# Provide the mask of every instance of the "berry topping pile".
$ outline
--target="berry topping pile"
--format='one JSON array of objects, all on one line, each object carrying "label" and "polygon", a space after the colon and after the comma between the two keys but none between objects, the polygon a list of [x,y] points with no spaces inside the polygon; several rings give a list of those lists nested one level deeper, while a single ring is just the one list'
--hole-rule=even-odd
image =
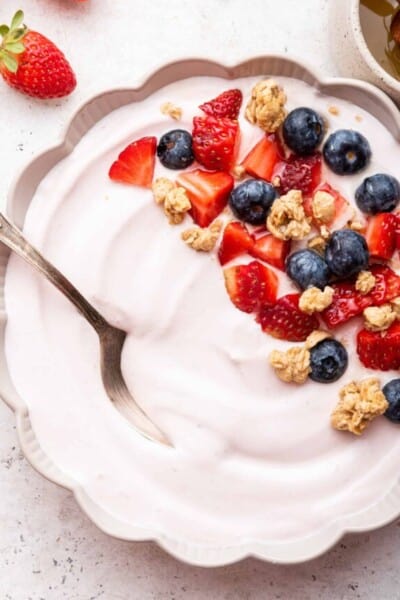
[{"label": "berry topping pile", "polygon": [[[133,141],[110,167],[109,177],[117,182],[152,188],[156,203],[162,205],[170,225],[179,225],[191,217],[195,225],[181,232],[182,240],[195,251],[215,252],[221,265],[227,294],[236,308],[250,315],[266,335],[288,342],[304,343],[283,351],[273,350],[269,363],[276,375],[287,384],[302,384],[311,380],[320,384],[329,384],[343,377],[350,361],[359,361],[365,368],[383,371],[400,368],[400,278],[395,269],[400,243],[400,214],[396,213],[400,198],[400,184],[391,173],[371,173],[353,186],[353,197],[347,197],[331,183],[348,177],[350,182],[371,163],[372,151],[366,136],[353,129],[331,130],[328,114],[320,114],[311,107],[302,106],[286,112],[286,93],[273,79],[256,83],[249,95],[241,118],[243,95],[240,89],[228,89],[215,98],[203,102],[194,116],[191,131],[181,128],[166,131],[159,139],[148,137]],[[379,380],[373,379],[349,383],[341,389],[339,403],[332,415],[332,426],[360,434],[373,418],[384,413],[392,422],[400,422],[400,379],[387,383],[381,392]],[[247,154],[241,152],[241,119],[245,118],[259,134],[257,141]],[[349,356],[341,328],[354,319],[357,355]],[[185,111],[168,101],[160,110],[165,115],[178,121]],[[159,177],[153,181],[158,159],[161,168],[179,172],[175,178]],[[282,294],[281,287],[284,279],[287,291],[292,288],[290,293]],[[173,113],[164,109],[166,105],[175,107]]]}]

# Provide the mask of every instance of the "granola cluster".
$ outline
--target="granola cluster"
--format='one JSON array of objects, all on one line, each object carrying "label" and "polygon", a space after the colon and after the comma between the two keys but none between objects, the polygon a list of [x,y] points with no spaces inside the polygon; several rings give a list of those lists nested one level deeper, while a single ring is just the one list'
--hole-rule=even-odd
[{"label": "granola cluster", "polygon": [[305,290],[301,295],[299,301],[299,307],[301,311],[308,314],[312,314],[316,312],[321,312],[329,306],[332,302],[334,291],[333,287],[327,286],[322,290],[316,287],[311,287]]},{"label": "granola cluster", "polygon": [[202,228],[197,226],[188,229],[182,232],[181,236],[183,240],[188,246],[197,251],[210,252],[215,246],[222,228],[222,222],[218,220],[206,228]]},{"label": "granola cluster", "polygon": [[379,306],[372,306],[367,308],[363,311],[364,321],[365,328],[371,331],[384,331],[390,327],[396,318],[396,312],[392,308],[391,304],[389,303]]},{"label": "granola cluster", "polygon": [[191,208],[191,204],[185,189],[177,185],[167,178],[158,178],[153,183],[152,188],[154,198],[157,204],[162,204],[166,215],[170,224],[175,225],[182,223],[186,214]]},{"label": "granola cluster", "polygon": [[331,423],[334,428],[340,430],[348,431],[356,435],[361,435],[372,420],[381,415],[388,409],[388,403],[383,393],[380,388],[380,384],[378,378],[370,378],[358,382],[354,381],[349,383],[340,390],[340,400],[331,415]]},{"label": "granola cluster", "polygon": [[276,131],[283,122],[286,116],[285,104],[286,102],[286,95],[283,89],[272,79],[268,79],[259,82],[253,87],[250,99],[246,107],[245,116],[250,123],[257,125],[267,133],[272,133]]},{"label": "granola cluster", "polygon": [[325,253],[326,246],[327,244],[327,240],[320,235],[316,235],[318,236],[314,236],[308,240],[307,245],[308,248],[313,250],[322,255]]},{"label": "granola cluster", "polygon": [[362,294],[367,294],[374,288],[376,283],[376,279],[374,275],[369,271],[363,270],[358,275],[355,286],[357,291],[358,291]]},{"label": "granola cluster", "polygon": [[310,365],[310,351],[304,347],[293,347],[284,352],[276,350],[272,351],[270,358],[270,364],[274,369],[277,376],[283,381],[287,383],[294,383],[301,384],[306,381],[311,370]]},{"label": "granola cluster", "polygon": [[312,209],[313,215],[316,220],[321,223],[327,223],[331,222],[335,215],[335,200],[333,196],[329,193],[325,191],[319,190],[315,192],[312,201]]},{"label": "granola cluster", "polygon": [[304,210],[302,192],[298,190],[290,190],[287,194],[280,197],[275,200],[271,208],[267,221],[267,227],[272,234],[276,237],[283,240],[300,240],[304,238],[310,233],[311,229],[309,220],[306,216]]}]

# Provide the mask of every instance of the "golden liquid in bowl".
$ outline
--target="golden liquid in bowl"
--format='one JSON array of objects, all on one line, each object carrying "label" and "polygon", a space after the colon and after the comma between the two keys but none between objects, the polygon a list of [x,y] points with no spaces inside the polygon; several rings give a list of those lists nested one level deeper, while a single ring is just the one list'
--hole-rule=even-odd
[{"label": "golden liquid in bowl", "polygon": [[393,17],[400,9],[400,4],[395,0],[361,0],[360,15],[361,25],[366,42],[372,54],[379,64],[391,75],[400,80],[400,46],[394,42],[390,33],[390,27]]}]

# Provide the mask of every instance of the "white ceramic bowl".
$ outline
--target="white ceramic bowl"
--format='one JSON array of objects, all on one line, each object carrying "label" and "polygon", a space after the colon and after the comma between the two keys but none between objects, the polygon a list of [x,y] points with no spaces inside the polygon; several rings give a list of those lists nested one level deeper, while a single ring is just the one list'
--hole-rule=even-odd
[{"label": "white ceramic bowl", "polygon": [[[331,519],[324,527],[309,535],[283,543],[266,540],[238,539],[237,543],[200,544],[191,539],[178,539],[171,530],[158,530],[143,526],[140,522],[122,522],[87,493],[74,477],[74,473],[64,473],[47,457],[33,431],[26,402],[18,394],[12,384],[6,362],[4,343],[7,316],[5,312],[3,284],[9,253],[7,249],[0,246],[0,390],[2,397],[15,412],[20,443],[27,458],[40,473],[52,481],[71,490],[85,513],[104,531],[113,536],[128,540],[154,540],[172,554],[187,562],[204,566],[215,566],[230,563],[250,555],[275,562],[290,563],[308,560],[325,551],[347,531],[363,531],[381,526],[397,517],[400,512],[400,483],[389,489],[381,489],[375,503],[358,512]],[[26,212],[37,187],[43,178],[59,161],[70,153],[74,147],[93,125],[113,110],[129,103],[142,100],[165,85],[190,76],[217,76],[228,80],[246,76],[280,75],[302,80],[311,85],[324,94],[348,100],[373,114],[400,142],[400,120],[397,109],[387,96],[369,84],[342,79],[321,80],[310,70],[285,57],[257,57],[233,67],[227,67],[210,61],[196,60],[182,61],[165,66],[143,82],[140,88],[110,91],[90,100],[72,118],[60,142],[31,161],[19,176],[10,192],[8,202],[8,214],[19,226],[23,225]]]},{"label": "white ceramic bowl", "polygon": [[376,30],[374,20],[364,19],[361,25],[360,12],[360,0],[333,0],[330,4],[330,28],[329,32],[331,51],[336,60],[337,66],[341,75],[364,80],[375,84],[391,96],[396,102],[400,104],[400,81],[391,75],[376,59],[370,49],[374,45],[384,42],[384,34],[382,26],[382,41],[380,32]]}]

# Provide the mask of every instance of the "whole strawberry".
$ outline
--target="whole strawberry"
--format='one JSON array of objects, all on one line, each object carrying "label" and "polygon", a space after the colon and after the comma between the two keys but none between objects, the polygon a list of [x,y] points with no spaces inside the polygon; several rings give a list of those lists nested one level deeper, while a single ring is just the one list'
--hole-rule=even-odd
[{"label": "whole strawberry", "polygon": [[63,97],[71,93],[76,86],[76,79],[71,67],[64,55],[53,43],[44,36],[37,32],[29,30],[23,23],[24,15],[22,11],[18,11],[14,16],[10,27],[4,25],[0,25],[0,34],[3,38],[0,49],[0,71],[3,78],[10,86],[30,96],[43,99]]}]

